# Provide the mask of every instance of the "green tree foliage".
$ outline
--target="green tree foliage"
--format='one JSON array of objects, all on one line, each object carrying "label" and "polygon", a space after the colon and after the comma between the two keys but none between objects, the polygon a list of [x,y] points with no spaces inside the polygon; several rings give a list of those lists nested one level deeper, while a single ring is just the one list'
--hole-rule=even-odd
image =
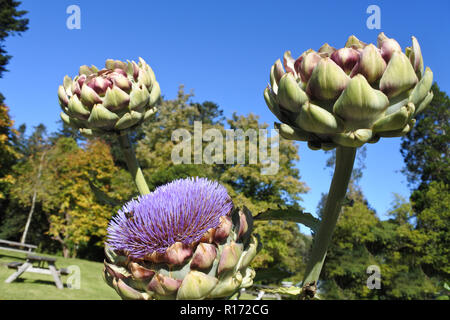
[{"label": "green tree foliage", "polygon": [[411,185],[419,190],[433,181],[441,181],[446,184],[450,184],[450,99],[447,94],[439,89],[438,85],[434,82],[432,89],[434,96],[430,104],[423,113],[418,115],[416,124],[414,128],[409,134],[402,138],[401,152],[406,166],[403,171],[406,175]]},{"label": "green tree foliage", "polygon": [[[433,299],[438,289],[439,279],[431,278],[422,269],[423,250],[429,240],[429,236],[414,227],[414,216],[411,204],[400,196],[396,194],[390,211],[388,220],[381,220],[370,206],[358,184],[363,174],[365,153],[361,151],[358,155],[358,164],[353,172],[347,195],[348,201],[343,208],[333,235],[333,240],[328,252],[321,278],[320,288],[323,297],[327,299]],[[381,288],[370,289],[367,284],[367,279],[373,274],[367,273],[368,267],[373,265],[378,266],[381,274]],[[318,214],[320,214],[327,196],[323,195],[318,207]],[[332,152],[327,164],[328,168],[333,165],[334,158]]]},{"label": "green tree foliage", "polygon": [[[396,195],[390,215],[391,219],[381,221],[374,211],[370,209],[362,197],[360,192],[350,192],[349,196],[353,201],[353,206],[344,206],[335,231],[333,235],[333,241],[329,249],[323,272],[321,290],[324,298],[331,299],[429,299],[434,298],[438,289],[436,279],[431,279],[423,272],[420,262],[420,252],[427,240],[427,236],[415,229],[411,221],[411,205],[400,197]],[[367,273],[368,267],[374,265],[380,269],[380,288],[368,288],[367,281],[372,273]]]},{"label": "green tree foliage", "polygon": [[416,229],[425,236],[426,240],[421,247],[420,254],[420,260],[426,273],[432,276],[436,274],[447,280],[450,278],[450,266],[449,262],[450,252],[450,200],[449,185],[441,181],[433,181],[428,186],[426,192],[422,195],[421,200],[428,205],[421,211],[415,213],[416,221]]},{"label": "green tree foliage", "polygon": [[8,36],[20,33],[26,31],[29,20],[22,18],[27,12],[23,10],[18,11],[17,8],[20,4],[20,1],[8,0],[0,0],[0,67],[0,78],[2,73],[6,71],[5,67],[11,57],[7,53],[2,43]]},{"label": "green tree foliage", "polygon": [[[8,63],[11,58],[11,56],[7,54],[7,52],[3,43],[8,36],[16,34],[20,34],[28,29],[28,19],[22,18],[27,12],[23,10],[16,10],[20,3],[19,1],[9,0],[0,0],[0,79],[5,71],[7,71],[5,67]],[[0,104],[3,102],[4,98],[2,94],[0,94]]]},{"label": "green tree foliage", "polygon": [[430,276],[438,275],[449,280],[450,272],[448,265],[449,253],[448,248],[450,243],[449,239],[450,221],[449,217],[450,163],[450,99],[447,94],[439,89],[435,82],[432,87],[434,97],[428,108],[418,118],[414,130],[402,139],[401,152],[404,158],[405,166],[404,171],[413,189],[410,199],[412,203],[415,219],[416,229],[428,237],[420,254],[424,271]]},{"label": "green tree foliage", "polygon": [[[28,234],[32,234],[28,240],[32,243],[40,243],[45,238],[41,235],[48,229],[46,221],[40,213],[41,205],[34,200],[39,199],[42,192],[41,186],[42,181],[38,176],[39,167],[45,166],[45,161],[44,152],[49,146],[46,137],[46,129],[44,125],[40,124],[34,128],[34,130],[30,136],[26,137],[26,125],[19,126],[18,134],[13,135],[11,143],[17,156],[8,176],[10,185],[7,206],[5,206],[4,217],[0,226],[0,238],[4,238],[19,241],[21,233],[24,231],[28,214],[33,216],[35,222],[32,226]],[[20,199],[15,195],[20,192]]]}]

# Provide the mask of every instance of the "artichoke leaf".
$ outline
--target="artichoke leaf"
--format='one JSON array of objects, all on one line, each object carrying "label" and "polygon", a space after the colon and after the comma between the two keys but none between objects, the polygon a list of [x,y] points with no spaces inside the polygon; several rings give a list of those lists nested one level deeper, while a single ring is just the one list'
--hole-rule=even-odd
[{"label": "artichoke leaf", "polygon": [[150,95],[149,101],[148,103],[150,106],[154,106],[159,100],[160,99],[161,91],[160,87],[159,82],[155,81],[152,88]]},{"label": "artichoke leaf", "polygon": [[183,280],[179,289],[177,293],[177,300],[185,300],[187,299],[198,300],[206,298],[218,283],[218,279],[214,277],[205,274],[205,273],[193,270],[191,270],[186,276]]},{"label": "artichoke leaf", "polygon": [[427,67],[425,71],[424,75],[417,85],[415,87],[411,93],[410,97],[409,98],[409,102],[411,102],[415,105],[418,105],[425,99],[429,92],[431,88],[433,80],[433,74],[430,68]]},{"label": "artichoke leaf", "polygon": [[308,97],[304,91],[300,87],[294,77],[292,73],[285,73],[281,78],[279,83],[278,94],[278,100],[282,107],[292,112],[299,112],[303,104],[308,101]]},{"label": "artichoke leaf", "polygon": [[113,127],[114,125],[119,119],[118,115],[110,111],[100,104],[96,104],[91,111],[91,112],[90,116],[88,120],[89,124],[93,126],[94,127],[102,127],[100,128],[109,127]]},{"label": "artichoke leaf", "polygon": [[104,97],[103,106],[109,110],[115,111],[120,110],[127,106],[129,106],[128,105],[130,101],[130,97],[126,92],[119,88],[119,87],[116,86],[112,88],[114,89],[108,88]]},{"label": "artichoke leaf", "polygon": [[136,124],[140,121],[141,121],[143,117],[141,113],[135,111],[131,111],[131,112],[126,113],[119,119],[115,125],[115,129],[120,130],[124,130]]},{"label": "artichoke leaf", "polygon": [[416,109],[415,111],[415,115],[416,115],[424,110],[429,104],[432,100],[434,95],[432,91],[430,91],[423,101],[420,104]]},{"label": "artichoke leaf", "polygon": [[376,119],[380,114],[386,110],[389,104],[389,100],[383,92],[372,88],[364,76],[358,74],[349,81],[349,83],[333,106],[333,112],[346,120],[369,120]]},{"label": "artichoke leaf", "polygon": [[339,133],[335,135],[332,136],[333,141],[340,145],[348,147],[359,147],[366,143],[367,142],[372,138],[372,130],[368,129],[359,129],[352,132],[343,133]]},{"label": "artichoke leaf", "polygon": [[403,106],[396,112],[386,116],[380,119],[375,122],[372,128],[373,131],[378,133],[380,132],[397,130],[403,128],[408,120],[409,114],[407,107]]},{"label": "artichoke leaf", "polygon": [[315,133],[324,134],[335,133],[342,132],[344,126],[342,120],[336,117],[331,113],[324,109],[308,102],[303,105],[300,113],[296,120],[296,123],[301,129]]},{"label": "artichoke leaf", "polygon": [[390,98],[394,97],[407,90],[413,87],[418,81],[418,79],[412,66],[409,60],[403,53],[399,52],[394,52],[389,62],[383,75],[380,80],[380,90],[386,94]]},{"label": "artichoke leaf", "polygon": [[292,127],[287,124],[283,123],[274,123],[275,128],[279,131],[280,136],[288,140],[307,141],[308,141],[311,135],[311,134],[299,128]]}]

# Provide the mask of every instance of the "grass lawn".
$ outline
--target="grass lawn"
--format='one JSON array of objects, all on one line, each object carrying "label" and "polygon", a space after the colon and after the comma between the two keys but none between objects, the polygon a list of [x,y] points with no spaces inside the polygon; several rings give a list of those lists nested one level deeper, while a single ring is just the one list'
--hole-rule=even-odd
[{"label": "grass lawn", "polygon": [[80,270],[80,289],[71,289],[66,286],[68,275],[60,276],[65,288],[61,290],[56,288],[55,284],[51,275],[32,273],[26,272],[13,282],[8,284],[4,281],[16,270],[7,268],[6,264],[15,261],[24,262],[26,254],[18,253],[4,250],[0,250],[0,299],[21,300],[25,299],[34,300],[121,300],[116,292],[103,281],[102,274],[103,263],[77,259],[64,259],[63,257],[38,254],[37,255],[52,257],[57,259],[56,264],[57,268],[66,268],[72,265],[78,266]]},{"label": "grass lawn", "polygon": [[[80,276],[81,280],[80,289],[72,289],[67,287],[67,282],[69,275],[62,275],[61,279],[65,289],[57,289],[51,275],[32,273],[26,272],[13,282],[8,284],[4,281],[17,270],[11,269],[7,267],[7,263],[16,261],[21,262],[25,261],[26,254],[18,253],[0,249],[0,300],[101,300],[121,300],[113,288],[110,288],[103,280],[102,275],[103,263],[95,262],[79,259],[68,259],[58,256],[54,256],[36,253],[36,255],[57,258],[56,264],[57,268],[66,268],[72,265],[78,266],[80,270]],[[243,293],[239,300],[252,300],[256,297],[247,293]]]}]

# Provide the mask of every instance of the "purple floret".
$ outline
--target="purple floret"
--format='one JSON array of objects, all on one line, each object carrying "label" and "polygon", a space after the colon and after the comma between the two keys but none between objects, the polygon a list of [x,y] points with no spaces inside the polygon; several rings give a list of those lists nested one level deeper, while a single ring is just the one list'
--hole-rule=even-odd
[{"label": "purple floret", "polygon": [[220,222],[220,217],[229,214],[233,206],[232,202],[225,188],[216,182],[203,178],[196,177],[176,180],[157,188],[154,192],[140,197],[125,204],[115,217],[111,220],[108,228],[107,245],[114,250],[127,252],[130,257],[137,258],[142,258],[146,255],[155,252],[162,253],[177,241],[187,245],[200,240],[208,229],[217,227]]}]

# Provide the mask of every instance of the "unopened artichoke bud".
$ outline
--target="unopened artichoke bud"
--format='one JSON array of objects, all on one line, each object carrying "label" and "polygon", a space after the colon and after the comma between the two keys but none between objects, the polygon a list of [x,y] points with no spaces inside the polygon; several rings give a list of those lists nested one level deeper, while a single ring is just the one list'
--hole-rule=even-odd
[{"label": "unopened artichoke bud", "polygon": [[139,57],[139,62],[129,61],[125,62],[110,59],[106,60],[105,69],[99,70],[94,66],[80,66],[79,73],[73,80],[66,75],[62,84],[58,89],[59,102],[62,110],[61,117],[66,124],[77,129],[85,136],[101,135],[135,128],[156,112],[155,104],[160,99],[160,88],[153,71],[143,59]]},{"label": "unopened artichoke bud", "polygon": [[282,122],[274,124],[282,137],[289,140],[306,141],[312,150],[331,150],[338,146],[359,147],[367,143],[376,143],[382,137],[397,137],[407,134],[414,126],[414,117],[428,106],[434,96],[431,90],[433,79],[433,73],[428,67],[424,68],[422,52],[416,37],[412,37],[412,46],[406,48],[404,52],[397,41],[380,32],[375,45],[363,42],[351,35],[343,48],[335,48],[326,43],[316,51],[311,49],[304,52],[294,60],[288,50],[284,56],[284,64],[277,60],[270,72],[271,85],[264,90],[264,98],[271,111]]},{"label": "unopened artichoke bud", "polygon": [[227,299],[241,288],[252,283],[255,272],[249,266],[260,248],[257,238],[252,235],[253,223],[252,213],[246,208],[235,208],[225,188],[216,182],[210,181],[204,178],[190,178],[176,180],[158,188],[154,192],[140,197],[127,203],[110,222],[105,246],[104,279],[123,299]]}]

